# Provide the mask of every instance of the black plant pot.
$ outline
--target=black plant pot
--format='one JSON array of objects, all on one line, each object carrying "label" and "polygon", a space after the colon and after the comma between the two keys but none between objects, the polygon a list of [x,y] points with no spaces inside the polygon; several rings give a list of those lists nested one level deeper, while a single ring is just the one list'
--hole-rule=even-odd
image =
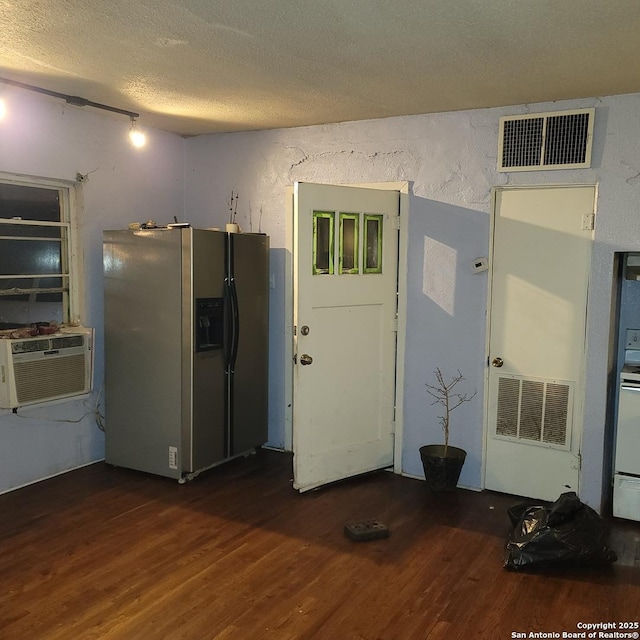
[{"label": "black plant pot", "polygon": [[444,445],[425,445],[419,449],[427,485],[431,490],[436,492],[451,491],[455,490],[466,456],[466,452],[462,449],[449,445],[447,448],[447,455],[444,454],[445,449]]}]

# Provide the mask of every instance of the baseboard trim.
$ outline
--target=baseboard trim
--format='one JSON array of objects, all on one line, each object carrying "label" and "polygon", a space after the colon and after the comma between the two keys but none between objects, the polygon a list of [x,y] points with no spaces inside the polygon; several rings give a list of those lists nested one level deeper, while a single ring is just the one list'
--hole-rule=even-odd
[{"label": "baseboard trim", "polygon": [[27,482],[23,484],[0,491],[0,495],[7,493],[41,482],[69,472],[89,466],[100,462],[104,462],[104,458],[99,458],[101,459],[96,459],[83,464],[54,473],[44,477]]}]

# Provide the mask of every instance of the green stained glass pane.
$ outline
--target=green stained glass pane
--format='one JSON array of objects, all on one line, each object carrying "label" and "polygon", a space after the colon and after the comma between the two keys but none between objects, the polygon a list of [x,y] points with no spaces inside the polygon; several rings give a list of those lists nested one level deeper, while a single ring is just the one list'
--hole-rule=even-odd
[{"label": "green stained glass pane", "polygon": [[382,273],[382,261],[383,215],[372,215],[366,214],[364,217],[364,245],[365,249],[364,262],[364,273]]},{"label": "green stained glass pane", "polygon": [[313,216],[313,267],[312,271],[314,275],[321,274],[334,274],[334,224],[335,214],[331,212],[314,211]]},{"label": "green stained glass pane", "polygon": [[355,274],[359,273],[358,254],[359,214],[340,213],[340,252],[339,273],[344,274]]}]

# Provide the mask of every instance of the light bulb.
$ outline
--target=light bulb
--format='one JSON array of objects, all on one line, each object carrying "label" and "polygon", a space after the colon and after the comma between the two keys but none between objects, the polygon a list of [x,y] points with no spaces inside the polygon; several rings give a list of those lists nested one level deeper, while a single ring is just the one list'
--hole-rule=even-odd
[{"label": "light bulb", "polygon": [[130,130],[129,135],[130,140],[133,146],[139,148],[144,146],[146,142],[146,138],[145,134],[140,131],[136,128],[136,121],[132,118],[131,122],[131,126]]},{"label": "light bulb", "polygon": [[145,145],[146,141],[145,135],[141,131],[132,130],[129,135],[131,142],[134,146],[139,148]]}]

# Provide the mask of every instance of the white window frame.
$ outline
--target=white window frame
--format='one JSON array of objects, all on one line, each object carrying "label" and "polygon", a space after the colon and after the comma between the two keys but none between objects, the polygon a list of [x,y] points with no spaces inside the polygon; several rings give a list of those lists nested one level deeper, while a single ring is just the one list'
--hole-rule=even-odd
[{"label": "white window frame", "polygon": [[[78,218],[82,200],[81,184],[76,182],[19,174],[0,172],[0,182],[21,186],[54,189],[58,190],[60,197],[61,226],[67,229],[67,249],[65,258],[68,265],[68,279],[69,285],[68,304],[63,306],[63,322],[74,325],[82,323],[84,297],[80,294],[83,290],[83,267],[79,241],[80,236]],[[15,224],[14,220],[2,219],[4,223],[8,222]]]}]

